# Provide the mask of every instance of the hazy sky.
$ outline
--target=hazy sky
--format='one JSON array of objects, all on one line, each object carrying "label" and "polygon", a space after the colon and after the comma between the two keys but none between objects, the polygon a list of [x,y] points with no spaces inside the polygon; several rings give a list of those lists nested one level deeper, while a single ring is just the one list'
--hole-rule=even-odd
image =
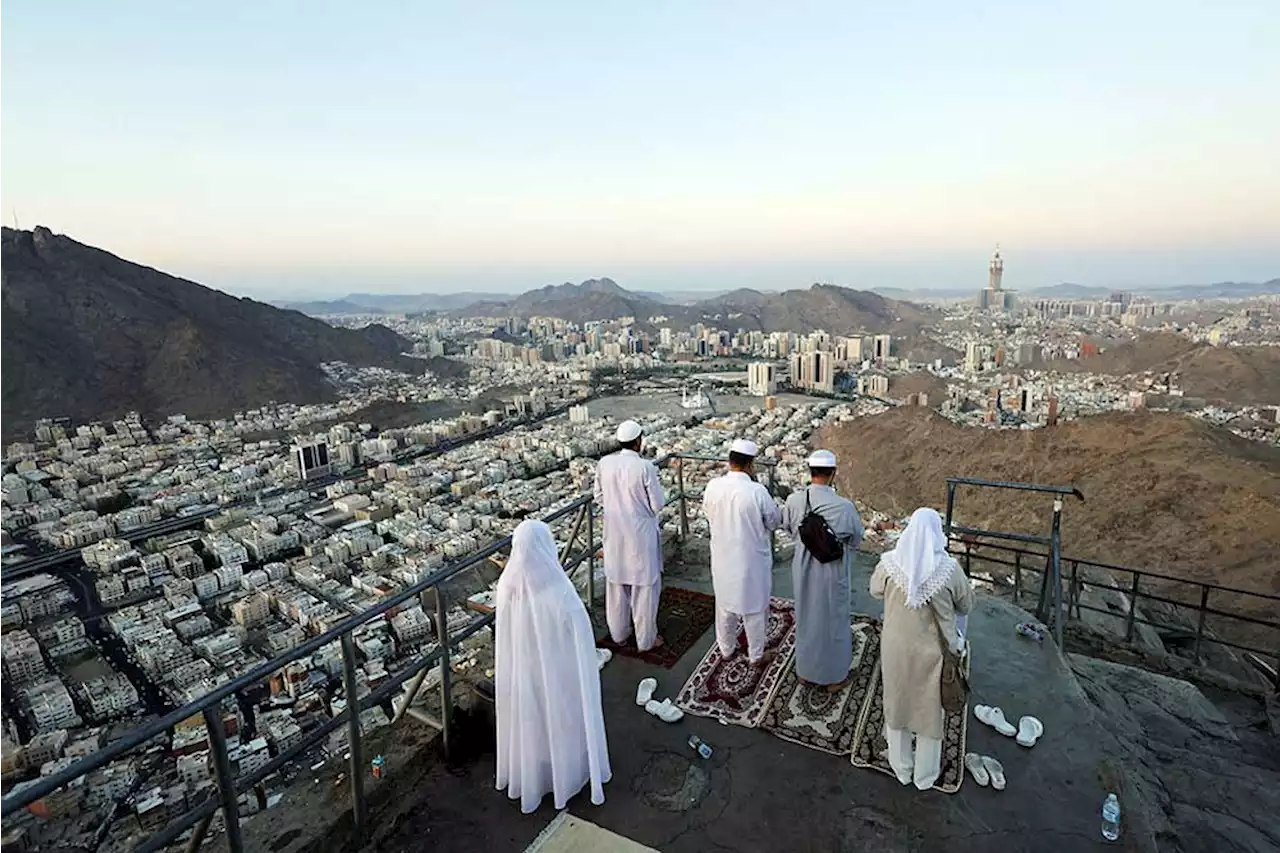
[{"label": "hazy sky", "polygon": [[783,288],[821,280],[854,286],[981,287],[993,243],[1002,244],[1008,286],[1026,288],[1064,281],[1119,286],[1280,277],[1280,2],[1152,0],[858,3],[701,2],[215,3],[6,0],[2,20],[2,200],[5,225],[43,225],[124,256],[237,293],[263,297],[373,290],[517,290],[605,274],[634,289]]}]

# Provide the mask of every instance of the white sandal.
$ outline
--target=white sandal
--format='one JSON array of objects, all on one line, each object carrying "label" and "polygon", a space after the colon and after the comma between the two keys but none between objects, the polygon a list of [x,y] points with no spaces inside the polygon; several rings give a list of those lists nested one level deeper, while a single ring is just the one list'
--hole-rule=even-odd
[{"label": "white sandal", "polygon": [[1001,734],[1007,737],[1013,737],[1017,732],[1013,725],[1008,722],[1000,708],[991,706],[977,705],[974,709],[974,716],[981,722],[991,727]]},{"label": "white sandal", "polygon": [[673,723],[677,722],[683,718],[684,712],[680,709],[674,706],[669,698],[660,703],[655,700],[649,700],[645,705],[645,710],[652,715],[667,723]]},{"label": "white sandal", "polygon": [[640,681],[637,689],[636,698],[636,704],[643,707],[651,700],[657,687],[657,682],[655,678],[647,677]]},{"label": "white sandal", "polygon": [[[1005,789],[1006,785],[1006,780],[1002,764],[996,759],[990,756],[979,756],[980,762],[985,773],[990,778],[991,786],[996,790],[1001,791]],[[966,756],[966,763],[968,763],[968,756]]]},{"label": "white sandal", "polygon": [[611,650],[608,649],[596,648],[597,666],[598,670],[602,670],[607,663],[611,661],[613,654]]},{"label": "white sandal", "polygon": [[988,785],[990,781],[989,775],[984,765],[984,757],[976,753],[969,753],[965,755],[964,764],[977,784],[984,787]]},{"label": "white sandal", "polygon": [[1023,716],[1020,720],[1016,740],[1019,745],[1029,748],[1034,746],[1044,732],[1043,722],[1032,716]]}]

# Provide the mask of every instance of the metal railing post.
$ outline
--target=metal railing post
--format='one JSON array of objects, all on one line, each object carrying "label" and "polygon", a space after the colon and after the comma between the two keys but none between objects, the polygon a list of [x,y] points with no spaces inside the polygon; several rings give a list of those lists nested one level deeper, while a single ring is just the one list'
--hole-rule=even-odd
[{"label": "metal railing post", "polygon": [[[595,515],[594,502],[589,502],[586,506],[587,514],[587,541],[588,547],[587,576],[587,607],[589,616],[593,616],[596,597],[595,588],[595,542],[594,527]],[[659,526],[659,538],[662,530]]]},{"label": "metal railing post", "polygon": [[677,458],[677,467],[679,498],[680,530],[681,544],[683,545],[688,536],[689,531],[687,505],[684,471],[684,457],[681,456]]},{"label": "metal railing post", "polygon": [[1197,663],[1201,663],[1201,644],[1203,637],[1207,613],[1207,605],[1210,592],[1210,588],[1206,585],[1201,584],[1201,595],[1199,609],[1199,614],[1194,646],[1194,658]]},{"label": "metal railing post", "polygon": [[447,761],[451,756],[451,728],[452,706],[451,679],[451,657],[449,645],[446,600],[443,586],[436,588],[436,608],[437,636],[441,653],[440,661],[441,730],[443,750]]},{"label": "metal railing post", "polygon": [[950,537],[952,524],[956,484],[949,482],[947,484],[947,495],[945,525],[945,532]]},{"label": "metal railing post", "polygon": [[577,514],[569,537],[560,555],[560,560],[562,564],[568,559],[578,538],[583,521],[588,511],[588,507],[591,502],[584,504]]},{"label": "metal railing post", "polygon": [[1016,605],[1020,602],[1020,591],[1022,571],[1021,562],[1022,550],[1015,551],[1014,572],[1014,589],[1013,600]]},{"label": "metal railing post", "polygon": [[1067,619],[1071,618],[1071,610],[1073,603],[1076,608],[1076,618],[1081,618],[1081,612],[1079,608],[1080,589],[1078,577],[1078,570],[1079,566],[1078,561],[1072,559],[1072,568],[1067,607]]},{"label": "metal railing post", "polygon": [[358,694],[355,651],[352,635],[350,631],[341,635],[341,647],[343,659],[343,674],[348,716],[348,741],[349,759],[348,774],[350,778],[353,822],[353,833],[356,850],[363,846],[365,818],[364,779],[360,717],[360,704]]},{"label": "metal railing post", "polygon": [[1134,572],[1133,581],[1130,593],[1130,605],[1127,617],[1126,632],[1126,642],[1132,642],[1135,628],[1136,608],[1136,604],[1141,574]]},{"label": "metal railing post", "polygon": [[1060,497],[1054,499],[1051,537],[1052,599],[1055,639],[1060,649],[1063,643],[1063,621],[1061,565],[1061,532],[1060,527],[1063,502]]},{"label": "metal railing post", "polygon": [[239,821],[237,794],[235,788],[235,780],[231,770],[224,724],[220,710],[221,703],[217,703],[204,710],[204,717],[212,748],[227,837],[228,847],[231,853],[242,853],[244,848]]}]

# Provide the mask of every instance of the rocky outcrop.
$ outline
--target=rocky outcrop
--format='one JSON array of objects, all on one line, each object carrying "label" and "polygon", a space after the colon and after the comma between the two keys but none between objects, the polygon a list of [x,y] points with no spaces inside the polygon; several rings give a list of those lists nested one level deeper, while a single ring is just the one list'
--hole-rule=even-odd
[{"label": "rocky outcrop", "polygon": [[1188,682],[1105,661],[1073,654],[1068,657],[1072,668],[1093,705],[1099,710],[1099,720],[1114,738],[1114,747],[1140,797],[1129,799],[1145,806],[1144,820],[1162,851],[1187,853],[1274,853],[1280,846],[1280,740],[1270,726],[1263,703],[1224,693],[1220,702],[1231,709],[1229,713]]}]

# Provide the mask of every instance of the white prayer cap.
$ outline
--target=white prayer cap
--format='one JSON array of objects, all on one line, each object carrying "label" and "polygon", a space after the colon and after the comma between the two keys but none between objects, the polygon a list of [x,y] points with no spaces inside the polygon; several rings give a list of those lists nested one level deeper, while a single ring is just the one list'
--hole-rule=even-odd
[{"label": "white prayer cap", "polygon": [[836,467],[837,461],[834,453],[827,450],[817,450],[808,457],[807,463],[809,468],[832,468]]},{"label": "white prayer cap", "polygon": [[744,439],[735,439],[731,445],[730,452],[752,457],[756,456],[758,452],[757,446],[754,442]]},{"label": "white prayer cap", "polygon": [[619,443],[628,443],[633,441],[641,436],[643,431],[641,426],[636,422],[632,420],[627,420],[619,425],[616,432],[616,438]]}]

